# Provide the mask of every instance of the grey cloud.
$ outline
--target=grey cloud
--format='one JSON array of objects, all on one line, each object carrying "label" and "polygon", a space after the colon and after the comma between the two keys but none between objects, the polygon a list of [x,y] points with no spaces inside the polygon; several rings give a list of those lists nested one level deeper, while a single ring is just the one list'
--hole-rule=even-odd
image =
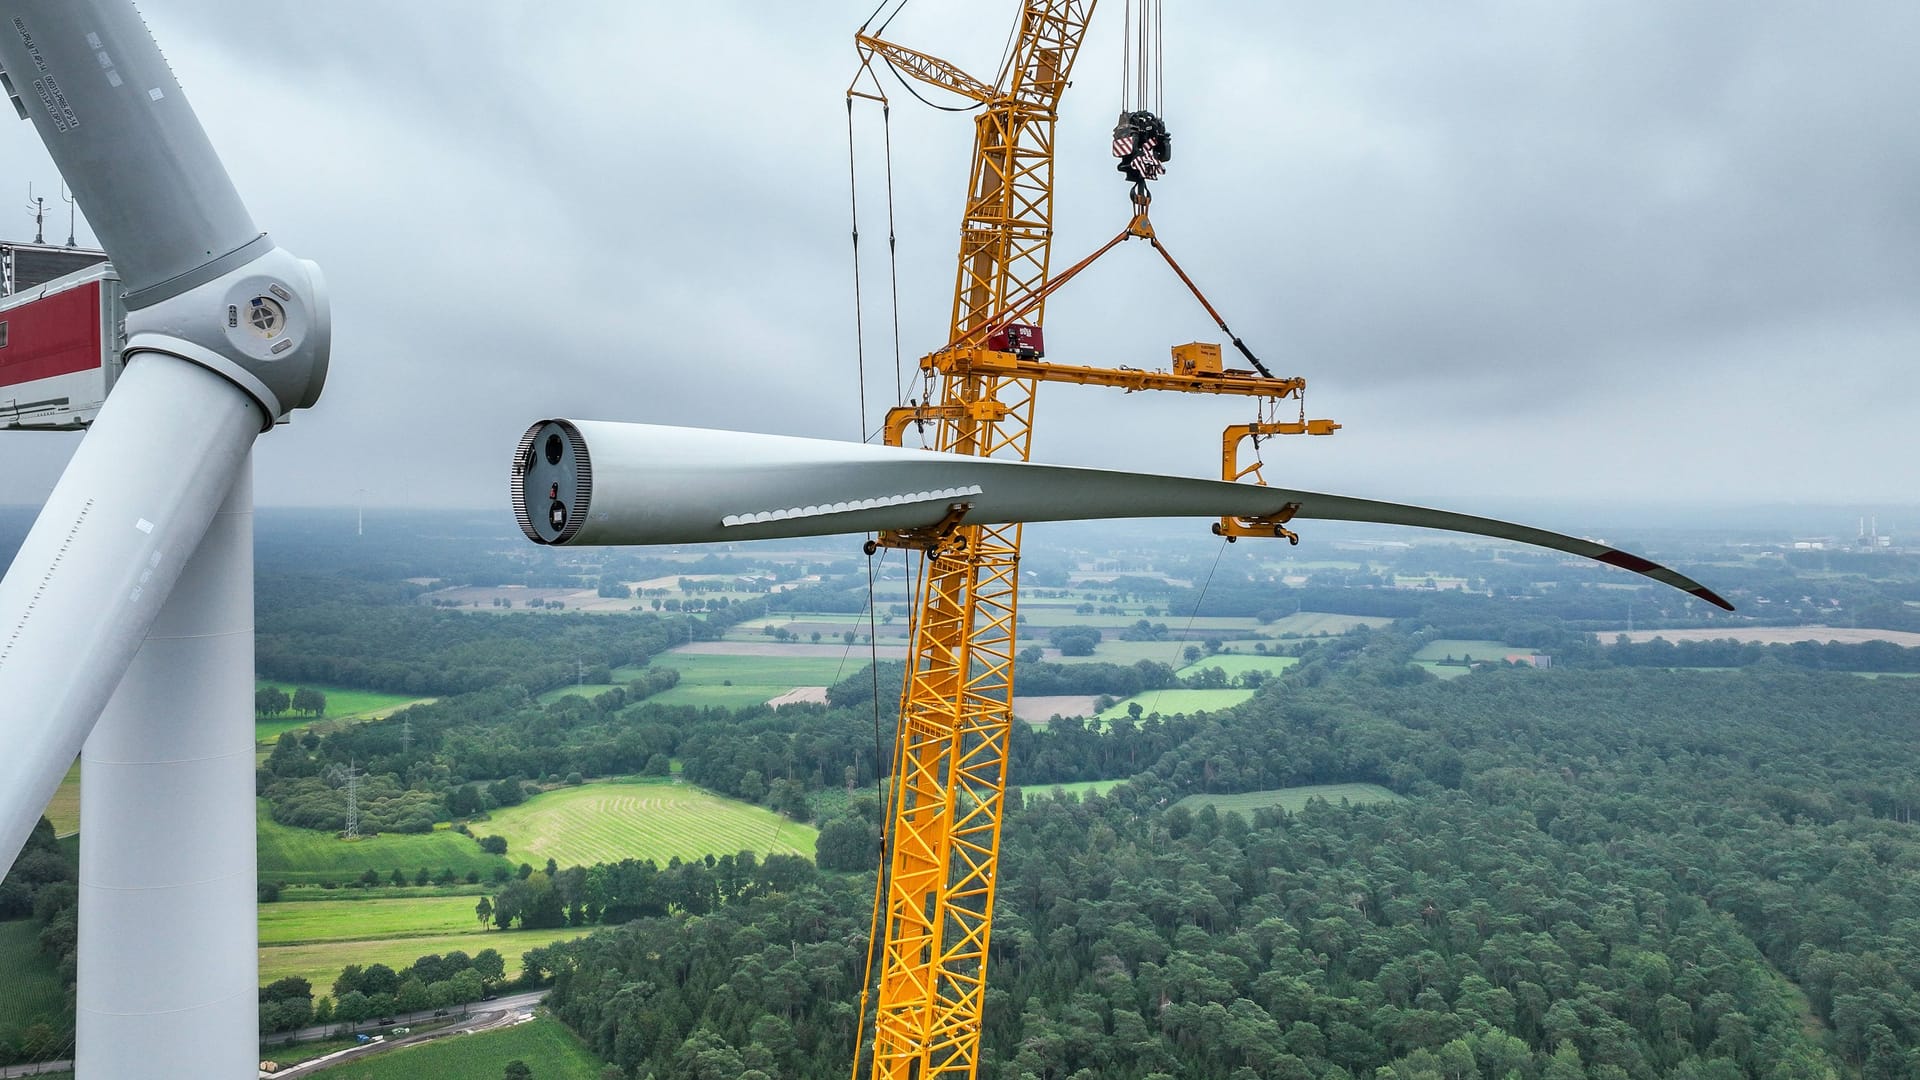
[{"label": "grey cloud", "polygon": [[[1311,378],[1310,411],[1349,423],[1337,438],[1272,451],[1292,484],[1398,499],[1588,491],[1623,498],[1766,497],[1804,487],[1847,498],[1911,498],[1916,394],[1904,375],[1920,337],[1920,141],[1907,118],[1920,78],[1903,54],[1920,12],[1888,2],[1839,6],[1483,3],[1444,6],[1217,2],[1168,13],[1168,110],[1180,151],[1153,209],[1162,236],[1236,327],[1275,366]],[[253,4],[248,20],[290,29],[273,51],[234,31],[231,5],[190,0],[148,14],[261,223],[328,270],[340,329],[332,383],[320,407],[260,444],[262,502],[348,502],[363,487],[378,501],[500,505],[505,455],[525,423],[555,412],[848,437],[857,430],[844,103],[860,9],[814,4]],[[970,131],[968,118],[929,113],[890,84],[906,363],[944,337]],[[1053,460],[1209,473],[1221,424],[1245,418],[1243,405],[1046,387],[1038,449]],[[1219,335],[1151,253],[1132,244],[1050,305],[1048,341],[1060,361],[1160,366],[1170,343]],[[1118,9],[1102,8],[1061,118],[1055,267],[1079,257],[1125,224],[1127,200],[1104,145],[1117,94]],[[893,396],[879,117],[857,111],[871,412]],[[919,4],[888,33],[990,75],[1010,14]],[[0,501],[34,499],[66,451],[4,435]],[[0,124],[1,180],[54,179],[26,125]],[[1796,421],[1804,432],[1780,467],[1762,476],[1741,464],[1779,453]],[[1806,437],[1814,413],[1850,440]]]}]

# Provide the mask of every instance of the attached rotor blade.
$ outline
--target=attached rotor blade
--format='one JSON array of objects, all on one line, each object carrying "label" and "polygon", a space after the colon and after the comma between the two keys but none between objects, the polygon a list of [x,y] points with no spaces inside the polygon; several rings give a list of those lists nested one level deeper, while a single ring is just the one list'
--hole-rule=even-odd
[{"label": "attached rotor blade", "polygon": [[284,412],[312,403],[324,378],[330,336],[325,295],[315,272],[260,235],[141,17],[128,0],[0,0],[0,65],[127,288],[127,366],[0,585],[0,800],[0,865],[10,865],[54,788],[79,750],[244,462],[254,437]]},{"label": "attached rotor blade", "polygon": [[978,458],[902,448],[702,429],[558,419],[535,424],[523,438],[514,463],[512,497],[522,530],[537,543],[592,545],[692,543],[930,528],[964,504],[966,524],[1147,517],[1219,517],[1347,520],[1418,526],[1506,539],[1576,554],[1634,571],[1730,610],[1732,606],[1702,585],[1665,567],[1591,541],[1494,519],[1393,503],[1222,481]]},{"label": "attached rotor blade", "polygon": [[206,271],[224,258],[255,243],[260,234],[179,85],[139,15],[129,3],[70,0],[6,0],[0,3],[0,61],[50,154],[118,271],[135,309],[163,283],[173,292],[218,274]]},{"label": "attached rotor blade", "polygon": [[0,585],[0,747],[0,866],[10,865],[109,699],[243,464],[264,418],[257,406],[216,373],[166,355],[135,355],[78,448]]}]

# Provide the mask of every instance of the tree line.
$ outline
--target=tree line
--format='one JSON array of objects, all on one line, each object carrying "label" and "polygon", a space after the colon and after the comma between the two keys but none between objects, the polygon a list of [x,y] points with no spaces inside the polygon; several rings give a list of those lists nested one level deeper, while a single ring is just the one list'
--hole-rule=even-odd
[{"label": "tree line", "polygon": [[[1920,749],[1910,737],[1920,686],[1764,665],[1720,674],[1645,669],[1487,670],[1442,683],[1404,661],[1416,643],[1387,633],[1331,641],[1242,708],[1182,721],[1170,742],[1104,798],[1015,802],[1004,831],[982,1075],[998,1079],[1175,1077],[1443,1080],[1681,1080],[1909,1076],[1920,1063],[1920,841],[1911,818],[1920,798]],[[564,948],[552,1002],[558,1014],[628,1076],[813,1076],[844,1074],[852,1059],[872,878],[827,876],[794,891],[721,907],[698,920],[657,914]],[[1175,805],[1182,796],[1336,780],[1374,779],[1410,797],[1397,804],[1232,814]],[[1082,728],[1033,735],[1094,748],[1141,738]]]}]

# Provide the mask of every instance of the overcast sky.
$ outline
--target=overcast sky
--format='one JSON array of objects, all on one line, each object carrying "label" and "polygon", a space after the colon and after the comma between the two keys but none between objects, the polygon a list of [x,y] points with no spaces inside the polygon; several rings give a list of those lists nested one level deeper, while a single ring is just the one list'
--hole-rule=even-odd
[{"label": "overcast sky", "polygon": [[[1268,444],[1270,483],[1465,509],[1512,498],[1913,503],[1920,448],[1920,132],[1911,115],[1920,98],[1920,7],[1909,3],[1352,3],[1173,0],[1166,5],[1166,115],[1178,152],[1152,208],[1159,235],[1271,369],[1308,378],[1307,411],[1347,425],[1336,437]],[[258,222],[288,249],[321,263],[332,287],[336,350],[322,402],[258,443],[258,499],[265,504],[449,505],[506,507],[509,456],[521,430],[547,415],[647,421],[859,438],[844,99],[865,3],[254,3],[172,0],[145,13]],[[903,347],[907,364],[944,339],[971,131],[967,116],[928,110],[890,83]],[[1036,459],[1212,476],[1223,425],[1248,419],[1248,403],[1050,386],[1042,391]],[[1150,251],[1132,243],[1059,295],[1047,313],[1051,360],[1164,368],[1169,345],[1221,336]],[[1075,260],[1124,226],[1129,205],[1106,146],[1119,96],[1121,3],[1102,3],[1062,110],[1054,264]],[[856,109],[870,408],[875,418],[894,393],[880,115]],[[918,0],[888,34],[990,78],[1016,6]],[[26,184],[51,192],[58,178],[28,123],[0,122],[0,234],[27,237]],[[0,434],[0,502],[37,502],[53,484],[75,436]]]}]

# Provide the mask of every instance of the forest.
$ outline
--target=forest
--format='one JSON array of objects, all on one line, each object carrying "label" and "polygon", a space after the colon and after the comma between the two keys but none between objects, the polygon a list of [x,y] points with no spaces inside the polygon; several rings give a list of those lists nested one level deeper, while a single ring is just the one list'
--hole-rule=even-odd
[{"label": "forest", "polygon": [[[1911,1077],[1920,1062],[1920,832],[1920,752],[1912,735],[1920,686],[1760,663],[1736,672],[1490,669],[1441,683],[1403,662],[1414,641],[1392,634],[1353,634],[1235,711],[1179,721],[1177,739],[1150,753],[1135,777],[1103,797],[1024,800],[1005,829],[983,1075],[1008,1080],[1177,1077],[1553,1078]],[[868,875],[828,875],[812,885],[720,907],[697,918],[676,909],[562,948],[552,1004],[598,1051],[634,1077],[840,1076],[853,1056],[872,891]],[[1181,799],[1333,779],[1376,780],[1409,797],[1394,804],[1226,814]],[[1138,743],[1140,732],[1078,728],[1070,738],[1082,747]]]}]

